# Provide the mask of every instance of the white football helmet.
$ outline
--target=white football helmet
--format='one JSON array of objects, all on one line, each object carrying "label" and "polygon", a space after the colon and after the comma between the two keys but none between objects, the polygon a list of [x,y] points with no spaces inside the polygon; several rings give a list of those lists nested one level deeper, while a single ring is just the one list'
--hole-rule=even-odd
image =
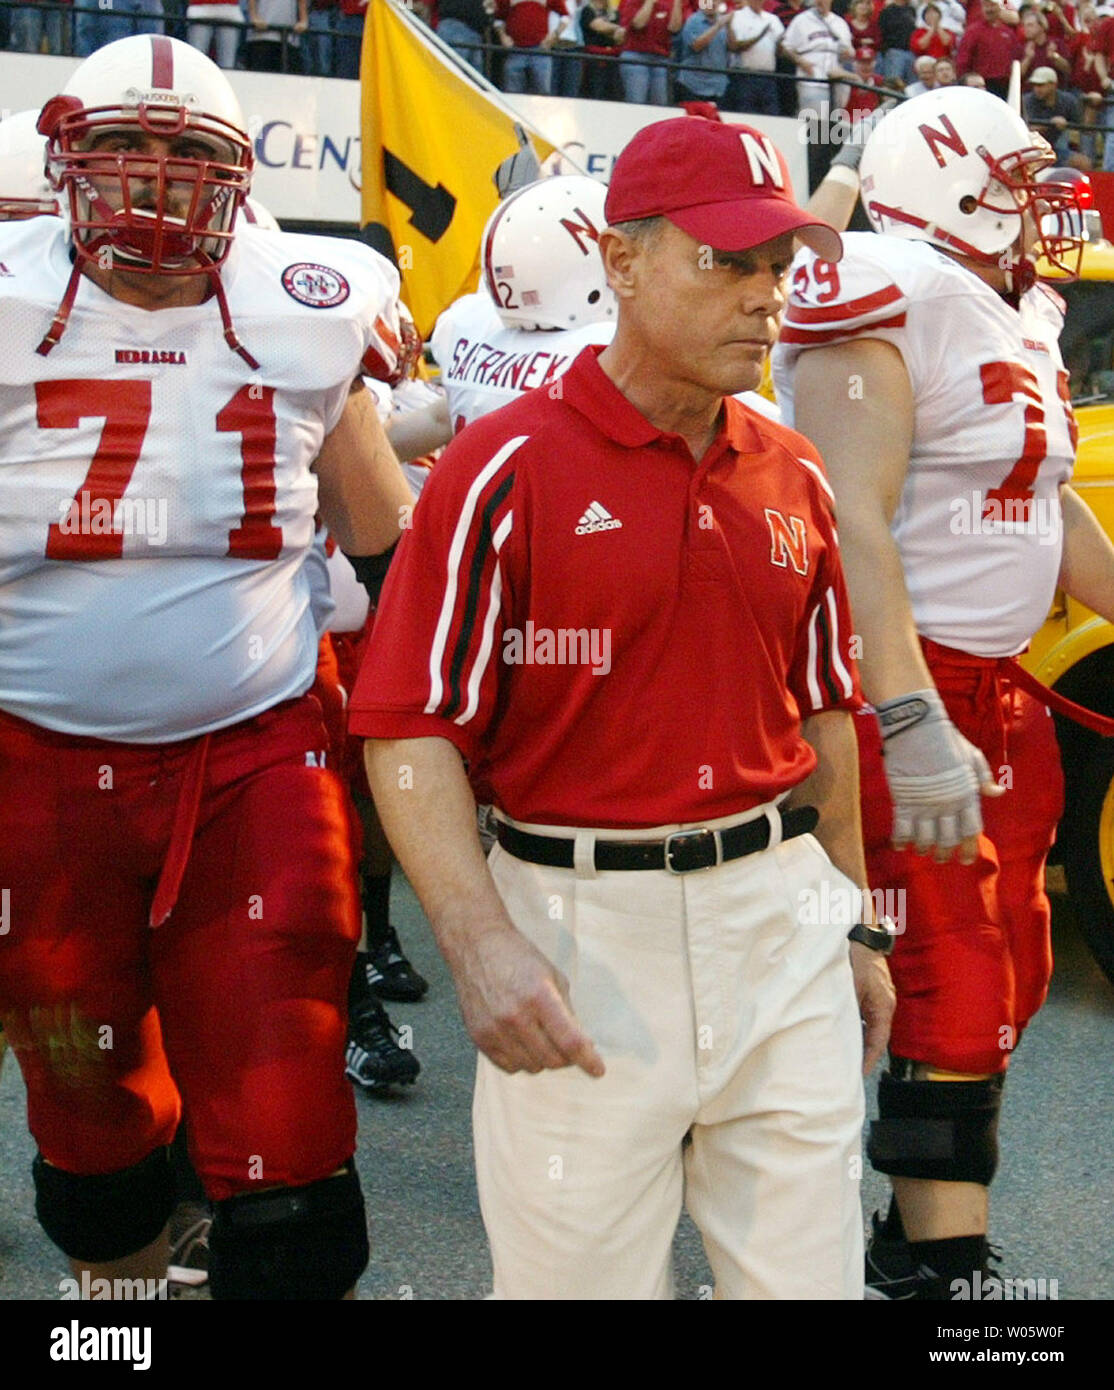
[{"label": "white football helmet", "polygon": [[207,273],[222,262],[230,248],[236,214],[249,190],[253,156],[239,103],[225,75],[197,48],[168,37],[141,35],[114,41],[95,51],[73,73],[62,94],[44,105],[38,128],[48,139],[48,165],[52,186],[65,193],[77,256],[105,262],[106,254],[125,263],[128,270],[167,274]]},{"label": "white football helmet", "polygon": [[[893,109],[875,126],[864,148],[860,169],[863,206],[876,232],[921,241],[1006,269],[1015,288],[1026,288],[1035,276],[1033,257],[1044,256],[1068,276],[1077,274],[1082,245],[1077,195],[1074,185],[1039,177],[1056,161],[1050,146],[1003,100],[982,89],[948,86],[918,95]],[[1023,255],[1020,240],[1025,214],[1030,214],[1029,245]]]},{"label": "white football helmet", "polygon": [[37,132],[38,111],[31,110],[15,113],[0,122],[0,221],[20,220],[39,215],[56,215],[59,211],[59,205],[46,177],[46,140]]},{"label": "white football helmet", "polygon": [[599,234],[607,224],[604,212],[606,185],[585,175],[551,177],[526,186],[504,200],[489,219],[481,241],[482,280],[504,325],[521,329],[566,329],[617,318],[617,302],[607,282],[598,248]]}]

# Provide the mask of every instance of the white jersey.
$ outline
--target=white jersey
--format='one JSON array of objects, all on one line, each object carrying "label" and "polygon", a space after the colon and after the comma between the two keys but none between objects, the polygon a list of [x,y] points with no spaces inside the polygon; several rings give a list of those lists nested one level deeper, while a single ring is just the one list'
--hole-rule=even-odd
[{"label": "white jersey", "polygon": [[[441,369],[441,383],[447,395],[454,433],[511,401],[524,392],[548,384],[564,373],[586,345],[609,345],[617,328],[614,319],[572,330],[534,331],[505,328],[488,294],[481,292],[460,298],[439,317],[429,344]],[[742,392],[735,397],[768,418],[781,420],[779,407],[756,392]]]},{"label": "white jersey", "polygon": [[[917,632],[937,642],[978,656],[1001,657],[1022,651],[1047,614],[1056,586],[1062,550],[1061,485],[1071,477],[1077,432],[1058,343],[1063,311],[1059,296],[1039,286],[1023,296],[1016,312],[980,278],[931,245],[868,233],[844,234],[845,257],[836,265],[802,252],[793,263],[791,297],[773,359],[775,386],[787,423],[793,424],[793,368],[802,350],[866,337],[890,342],[900,350],[911,381],[915,413],[913,445],[903,491],[891,527],[901,556]],[[855,409],[852,381],[846,409]]]},{"label": "white jersey", "polygon": [[440,380],[447,394],[454,432],[509,403],[523,393],[549,384],[564,373],[586,345],[608,345],[615,332],[615,321],[604,321],[566,330],[525,330],[504,326],[488,293],[482,291],[459,298],[439,317],[429,343],[441,371]]},{"label": "white jersey", "polygon": [[[826,16],[813,9],[804,9],[799,12],[785,29],[782,42],[786,49],[807,61],[811,69],[810,76],[817,79],[825,78],[841,64],[841,57],[848,57],[853,50],[854,43],[850,28],[840,16],[830,13]],[[835,105],[841,105],[843,100],[839,93],[846,92],[846,88],[836,88]],[[810,91],[819,84],[808,84]],[[827,95],[826,84],[822,91]]]},{"label": "white jersey", "polygon": [[240,228],[222,277],[235,333],[260,364],[256,371],[225,342],[217,301],[151,312],[120,303],[83,276],[64,336],[46,357],[35,352],[61,301],[71,270],[65,225],[57,219],[0,225],[0,319],[5,329],[0,360],[0,709],[56,731],[123,741],[156,742],[181,739],[239,722],[306,691],[314,679],[319,633],[330,610],[322,551],[313,544],[318,481],[310,466],[343,412],[351,383],[359,372],[394,369],[398,338],[397,271],[361,243]]}]

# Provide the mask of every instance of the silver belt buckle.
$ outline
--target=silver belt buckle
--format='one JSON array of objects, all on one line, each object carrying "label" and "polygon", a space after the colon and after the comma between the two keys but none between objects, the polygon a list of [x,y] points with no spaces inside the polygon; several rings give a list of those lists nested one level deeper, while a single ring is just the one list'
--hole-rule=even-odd
[{"label": "silver belt buckle", "polygon": [[[718,832],[708,828],[700,828],[675,832],[666,837],[664,844],[664,865],[667,872],[676,876],[717,867],[723,862],[723,849],[721,836]],[[697,844],[705,845],[710,842],[714,849],[714,861],[683,864],[686,848],[695,848]],[[674,855],[683,861],[679,865],[674,862]]]}]

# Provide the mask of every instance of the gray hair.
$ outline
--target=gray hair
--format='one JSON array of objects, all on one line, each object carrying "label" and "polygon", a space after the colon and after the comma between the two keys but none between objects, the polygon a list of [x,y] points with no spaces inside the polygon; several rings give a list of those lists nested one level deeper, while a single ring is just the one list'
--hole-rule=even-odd
[{"label": "gray hair", "polygon": [[611,228],[645,246],[652,244],[660,234],[667,220],[664,216],[658,215],[649,217],[619,222],[610,224]]}]

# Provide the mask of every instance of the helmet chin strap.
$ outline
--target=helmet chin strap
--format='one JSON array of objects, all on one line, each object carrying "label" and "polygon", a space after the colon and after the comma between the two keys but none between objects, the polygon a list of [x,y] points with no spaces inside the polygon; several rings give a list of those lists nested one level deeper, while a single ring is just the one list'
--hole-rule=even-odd
[{"label": "helmet chin strap", "polygon": [[1018,299],[1034,287],[1037,281],[1036,267],[1032,260],[1024,255],[1004,267],[1006,284],[1004,293],[1006,297]]},{"label": "helmet chin strap", "polygon": [[[98,250],[112,243],[105,237],[78,252],[64,293],[50,326],[36,349],[37,354],[47,356],[59,342],[68,324],[83,273],[85,260],[95,261]],[[224,339],[229,348],[238,354],[252,370],[259,370],[260,363],[240,342],[233,326],[219,267],[210,257],[198,251],[199,270],[193,273],[205,274],[209,278],[212,295],[216,300],[221,319]]]}]

